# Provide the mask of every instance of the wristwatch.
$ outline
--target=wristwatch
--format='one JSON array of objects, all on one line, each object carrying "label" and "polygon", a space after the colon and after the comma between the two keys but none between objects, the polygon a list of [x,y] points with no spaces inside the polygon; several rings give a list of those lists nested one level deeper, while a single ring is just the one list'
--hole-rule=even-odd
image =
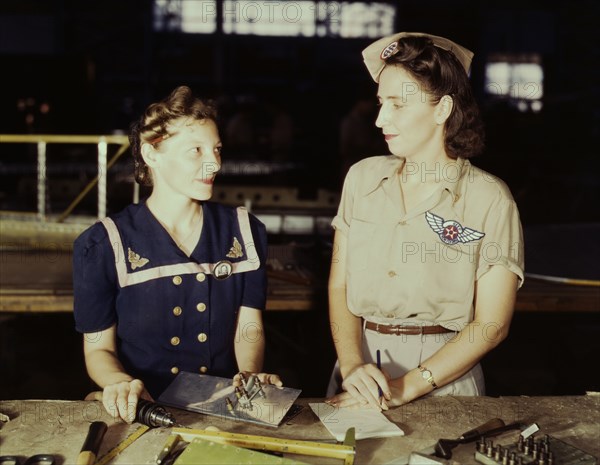
[{"label": "wristwatch", "polygon": [[438,387],[434,380],[432,373],[432,372],[425,367],[421,365],[418,365],[418,368],[421,373],[422,378],[432,385],[434,389],[437,389]]}]

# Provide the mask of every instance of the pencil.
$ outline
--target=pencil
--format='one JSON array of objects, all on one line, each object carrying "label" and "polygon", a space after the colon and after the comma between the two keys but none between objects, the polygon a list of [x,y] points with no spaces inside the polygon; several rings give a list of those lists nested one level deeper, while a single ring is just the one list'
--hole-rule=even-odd
[{"label": "pencil", "polygon": [[[376,358],[377,368],[381,370],[381,354],[379,349],[377,349],[376,352]],[[380,386],[378,386],[378,390],[379,400],[381,401],[383,394],[382,390]]]}]

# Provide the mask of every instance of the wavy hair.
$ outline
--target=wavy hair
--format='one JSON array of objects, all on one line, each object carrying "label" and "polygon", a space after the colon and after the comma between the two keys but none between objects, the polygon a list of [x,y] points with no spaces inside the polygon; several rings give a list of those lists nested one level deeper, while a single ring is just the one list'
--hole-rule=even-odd
[{"label": "wavy hair", "polygon": [[446,152],[452,158],[470,158],[482,152],[484,147],[484,130],[478,107],[474,97],[468,77],[462,65],[453,53],[434,45],[430,38],[413,36],[401,38],[398,42],[398,51],[393,55],[385,60],[386,65],[400,66],[413,76],[423,88],[433,99],[433,103],[438,103],[445,94],[453,98],[453,109],[445,124],[444,141]]},{"label": "wavy hair", "polygon": [[156,147],[171,135],[168,130],[169,123],[179,118],[186,117],[196,120],[211,120],[216,122],[217,114],[216,109],[210,101],[205,102],[195,97],[188,86],[179,86],[167,97],[159,102],[149,105],[140,119],[132,124],[129,137],[130,145],[134,161],[134,171],[135,179],[140,185],[152,186],[153,182],[149,168],[145,162],[141,153],[141,143],[148,143]]}]

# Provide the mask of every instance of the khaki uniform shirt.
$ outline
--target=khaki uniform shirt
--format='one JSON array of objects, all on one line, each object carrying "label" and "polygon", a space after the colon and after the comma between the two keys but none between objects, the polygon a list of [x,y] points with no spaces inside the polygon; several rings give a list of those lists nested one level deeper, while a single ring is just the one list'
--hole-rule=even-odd
[{"label": "khaki uniform shirt", "polygon": [[[459,159],[440,167],[434,172],[422,172],[422,179],[430,181],[434,175],[440,180],[439,187],[432,196],[408,212],[404,211],[398,174],[406,160],[395,156],[378,156],[365,159],[353,165],[346,177],[338,212],[332,223],[333,227],[347,238],[346,276],[348,308],[354,314],[375,322],[387,322],[391,319],[399,319],[408,324],[412,321],[439,324],[453,330],[460,330],[473,319],[475,282],[494,265],[503,266],[519,276],[519,286],[524,280],[523,239],[517,207],[507,187],[501,180],[470,164],[469,160]],[[418,166],[411,163],[403,171],[414,173]]]}]

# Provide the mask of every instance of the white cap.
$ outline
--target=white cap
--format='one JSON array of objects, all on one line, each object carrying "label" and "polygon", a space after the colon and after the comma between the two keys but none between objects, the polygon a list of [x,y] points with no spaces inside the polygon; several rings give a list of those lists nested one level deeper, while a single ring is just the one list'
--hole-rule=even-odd
[{"label": "white cap", "polygon": [[470,68],[472,59],[474,55],[471,51],[445,38],[425,33],[411,32],[402,32],[382,38],[376,41],[363,50],[362,54],[367,68],[375,82],[379,82],[379,76],[385,66],[385,60],[398,52],[398,40],[405,37],[425,37],[430,38],[434,45],[445,50],[452,52],[463,66],[467,74]]}]

